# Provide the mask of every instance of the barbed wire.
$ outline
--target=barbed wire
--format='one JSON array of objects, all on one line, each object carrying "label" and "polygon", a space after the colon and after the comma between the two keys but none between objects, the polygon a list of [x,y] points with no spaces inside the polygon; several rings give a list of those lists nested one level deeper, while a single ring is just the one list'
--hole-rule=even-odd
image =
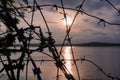
[{"label": "barbed wire", "polygon": [[[84,2],[87,0],[83,0],[82,5],[81,3],[78,7],[77,5],[76,8],[77,9],[64,7],[64,9],[73,10],[74,11],[78,11],[78,12],[86,15],[94,18],[99,20],[98,23],[103,22],[104,24],[115,25],[120,25],[119,23],[114,23],[106,21],[106,20],[101,18],[97,16],[95,16],[87,12],[85,12],[82,8],[84,4]],[[58,10],[58,8],[62,9],[62,7],[55,4],[54,5],[50,4],[43,4],[45,5],[32,6],[29,5],[25,7],[18,7],[17,9],[25,8],[28,9],[26,8],[39,7],[47,7],[51,6],[52,8],[56,8],[56,10]],[[113,6],[116,8],[113,9],[117,9],[118,13],[120,14],[120,10],[119,12],[118,10],[112,3],[108,0],[104,0],[107,1],[110,5],[111,3],[112,5]],[[80,10],[78,9],[80,6]],[[109,2],[110,2],[110,3],[109,3]]]},{"label": "barbed wire", "polygon": [[[81,80],[80,75],[78,67],[76,61],[87,62],[91,63],[92,64],[97,68],[99,69],[99,71],[103,73],[106,77],[111,79],[112,80],[120,80],[120,78],[112,76],[110,73],[108,74],[94,62],[90,60],[85,58],[86,57],[81,58],[81,57],[76,59],[74,55],[74,51],[71,40],[70,33],[77,16],[80,14],[78,13],[84,14],[90,17],[94,18],[98,20],[98,24],[103,23],[104,26],[106,26],[106,24],[119,26],[120,25],[119,23],[115,23],[109,22],[104,19],[93,15],[87,12],[85,12],[83,8],[84,4],[87,0],[82,0],[82,1],[79,6],[76,6],[76,8],[70,8],[64,7],[64,5],[63,0],[61,0],[61,6],[55,5],[57,4],[52,5],[52,4],[39,5],[37,1],[38,0],[33,0],[33,5],[30,5],[21,7],[17,7],[11,2],[8,3],[8,5],[12,7],[29,27],[24,29],[18,29],[18,27],[14,26],[12,27],[15,28],[15,32],[11,33],[7,32],[5,33],[1,33],[0,35],[7,34],[7,37],[0,40],[1,47],[5,47],[0,51],[0,62],[2,63],[3,67],[0,71],[0,73],[4,71],[5,71],[7,75],[10,80],[19,80],[21,71],[22,70],[24,69],[24,63],[26,60],[26,80],[28,79],[28,66],[29,62],[31,62],[34,68],[33,70],[33,74],[36,75],[38,80],[42,80],[41,73],[42,72],[40,68],[38,67],[37,66],[35,62],[37,61],[41,63],[45,62],[49,62],[54,61],[57,68],[56,80],[59,80],[59,71],[61,70],[63,73],[66,79],[71,80],[75,80],[75,78],[66,67],[64,63],[66,61],[72,61],[74,64],[76,68],[76,71],[78,76],[78,80]],[[55,8],[57,12],[60,9],[62,9],[63,17],[65,19],[66,23],[66,34],[63,40],[63,42],[59,53],[58,50],[56,48],[55,44],[55,40],[53,39],[52,34],[50,30],[49,26],[42,11],[42,7],[49,7],[47,6],[51,7],[51,9]],[[44,35],[40,26],[34,26],[33,23],[35,15],[35,11],[39,11],[42,18],[45,24],[45,26],[47,29],[47,36]],[[22,43],[22,47],[21,45],[20,50],[16,49],[7,49],[6,47],[10,46],[10,44],[6,46],[3,45],[6,45],[10,40],[14,40],[16,38]],[[66,41],[69,45],[71,49],[72,59],[63,59],[63,50],[65,43]],[[27,9],[31,9],[31,12],[29,13],[32,13],[30,23],[25,19],[19,11],[19,9],[25,9],[27,12]],[[51,58],[52,59],[47,59],[35,60],[33,59],[31,54],[35,52],[38,52],[47,56]],[[71,25],[68,25],[66,10],[71,10],[76,12],[75,14],[72,22]],[[40,44],[36,49],[30,50],[30,44],[32,41],[32,39],[36,39],[36,38],[32,36],[35,35],[37,36],[37,40],[39,43]],[[21,52],[21,54],[19,58],[15,60],[13,60],[10,56],[13,51],[17,52],[17,51]],[[109,0],[105,0],[111,7],[117,11],[119,17],[120,13],[120,10],[113,5]],[[44,52],[45,47],[46,48],[48,48],[48,49],[52,55],[49,54]],[[7,58],[6,60],[2,59],[2,56],[4,56]],[[39,28],[39,32],[35,30]],[[25,33],[28,33],[28,36],[25,35]],[[14,71],[15,70],[17,71],[16,75]],[[2,6],[0,7],[4,9],[4,7]],[[8,64],[5,63],[7,62]],[[100,0],[102,1],[104,0]],[[9,8],[8,10],[10,10]]]},{"label": "barbed wire", "polygon": [[[120,80],[120,78],[119,77],[115,77],[112,75],[110,74],[112,73],[106,73],[101,67],[100,68],[98,64],[94,63],[95,62],[89,59],[86,59],[85,56],[84,57],[80,57],[75,59],[61,59],[61,61],[74,61],[81,62],[82,65],[83,62],[87,62],[90,63],[95,66],[98,70],[99,71],[103,73],[104,75],[112,80]],[[55,60],[53,59],[39,59],[41,60],[38,59],[33,61],[38,62],[40,62],[41,65],[45,63],[46,62],[55,62]],[[3,60],[1,61],[0,62],[4,61],[4,62],[8,60]],[[23,60],[26,61],[28,61],[28,59]],[[0,69],[0,71],[1,71],[1,70]]]}]

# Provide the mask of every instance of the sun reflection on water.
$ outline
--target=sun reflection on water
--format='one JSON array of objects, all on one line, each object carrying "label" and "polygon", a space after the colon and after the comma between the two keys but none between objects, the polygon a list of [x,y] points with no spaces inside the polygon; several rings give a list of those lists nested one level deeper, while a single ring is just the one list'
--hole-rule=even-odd
[{"label": "sun reflection on water", "polygon": [[71,58],[72,60],[71,52],[71,48],[69,47],[65,47],[64,55],[64,59],[66,59],[65,63],[66,61],[65,65],[69,72],[72,73],[72,64],[70,60]]}]

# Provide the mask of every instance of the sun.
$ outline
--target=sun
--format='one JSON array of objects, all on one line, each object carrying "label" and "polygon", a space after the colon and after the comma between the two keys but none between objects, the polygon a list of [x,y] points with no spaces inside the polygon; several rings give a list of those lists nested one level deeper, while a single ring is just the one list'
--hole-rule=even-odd
[{"label": "sun", "polygon": [[62,21],[62,24],[66,26],[66,23],[68,27],[69,26],[72,24],[72,18],[69,16],[67,16],[65,20],[64,18]]}]

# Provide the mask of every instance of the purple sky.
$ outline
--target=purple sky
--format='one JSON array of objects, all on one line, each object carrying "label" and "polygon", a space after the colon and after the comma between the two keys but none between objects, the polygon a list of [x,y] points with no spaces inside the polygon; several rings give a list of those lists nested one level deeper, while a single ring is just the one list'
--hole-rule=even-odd
[{"label": "purple sky", "polygon": [[[105,42],[120,43],[120,26],[108,25],[107,23],[105,28],[103,24],[104,23],[96,24],[100,21],[97,19],[95,19],[84,14],[79,13],[79,14],[76,19],[74,25],[73,25],[70,33],[70,37],[72,37],[72,42],[75,43],[95,42]],[[100,18],[104,19],[109,22],[114,23],[120,23],[120,16],[117,16],[117,11],[106,2],[106,0],[100,1],[102,0],[86,0],[83,6],[84,11],[92,15],[94,15]],[[63,25],[62,21],[63,15],[59,13],[63,11],[60,9],[57,11],[50,9],[53,7],[43,7],[43,10],[42,10],[47,21],[50,29],[51,30],[53,35],[52,35],[55,39],[57,44],[58,43],[62,43],[63,40],[66,32],[65,28],[66,29],[65,25]],[[38,11],[35,12],[34,21],[33,25],[40,25],[42,28],[45,33],[47,31],[43,21],[41,17],[41,16]],[[63,0],[64,6],[66,7],[75,9],[78,5],[80,5],[82,0]],[[60,6],[61,6],[60,0],[38,0],[39,5],[48,4],[56,4]],[[119,9],[120,7],[120,0],[108,0],[111,2],[115,5],[115,7]],[[71,10],[65,10],[65,11],[69,17],[73,18],[76,12]],[[30,12],[29,15],[27,12],[26,17],[26,18],[30,23],[31,16]],[[19,26],[26,26],[26,25],[22,20]],[[31,1],[28,3],[32,3],[32,0],[28,0]]]},{"label": "purple sky", "polygon": [[[91,42],[98,42],[96,41],[103,42],[111,42],[120,43],[120,26],[106,25],[106,27],[104,27],[103,23],[97,24],[99,21],[99,20],[92,18],[84,14],[82,15],[79,13],[73,26],[72,27],[71,34],[70,32],[70,37],[72,37],[72,42],[76,43]],[[113,22],[120,23],[120,16],[117,16],[117,11],[112,7],[104,0],[103,1],[99,0],[86,0],[83,6],[84,11],[88,13],[99,17],[104,19],[109,22]],[[60,9],[57,10],[59,11],[51,10],[51,7],[45,7],[43,10],[44,15],[46,19],[49,23],[48,24],[50,28],[50,29],[53,33],[53,37],[55,38],[57,43],[62,42],[65,35],[65,31],[66,31],[65,25],[63,25],[62,21],[63,15],[58,12],[62,12],[62,10]],[[82,0],[63,0],[63,1],[65,7],[76,8],[76,6],[80,5]],[[61,6],[60,0],[39,0],[39,3],[40,5],[45,4],[56,4],[60,6]],[[120,8],[120,0],[108,0],[110,1],[114,4],[116,8]],[[73,18],[76,12],[75,11],[65,10],[69,17]],[[38,21],[40,18],[36,17],[36,22],[42,26],[44,26],[43,23],[44,22]],[[36,14],[38,14],[37,11]],[[43,28],[45,31],[44,27]]]}]

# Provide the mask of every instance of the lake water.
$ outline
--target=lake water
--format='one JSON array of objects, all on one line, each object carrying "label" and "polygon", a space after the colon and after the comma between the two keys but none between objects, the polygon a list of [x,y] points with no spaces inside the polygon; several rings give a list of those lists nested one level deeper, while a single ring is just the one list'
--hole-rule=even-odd
[{"label": "lake water", "polygon": [[[108,74],[111,73],[111,75],[116,77],[120,77],[120,47],[83,47],[75,46],[73,47],[74,53],[75,58],[79,59],[81,57],[85,57],[85,59],[88,59],[92,61],[98,65],[101,68]],[[77,65],[79,70],[81,80],[111,80],[102,74],[104,73],[100,73],[102,72],[92,64],[88,62],[85,62],[77,61]],[[42,75],[42,80],[56,80],[57,69],[54,61],[43,61],[41,62],[36,62],[37,66],[41,69],[42,72],[41,77]],[[67,68],[75,78],[77,80],[79,80],[78,79],[74,63],[73,62],[68,60],[73,58],[72,57],[71,50],[69,46],[65,46],[67,47],[64,47],[63,52],[64,59],[67,59],[67,61],[65,61],[65,64]],[[41,53],[36,52],[31,55],[34,60],[51,60],[51,58]],[[31,63],[29,63],[28,66],[28,78],[27,80],[37,80],[35,75],[33,75],[33,70],[32,72],[33,67]],[[4,72],[0,74],[0,80],[7,80],[7,78],[5,72]],[[66,80],[62,72],[60,70],[59,75],[59,80]],[[21,80],[26,80],[25,78],[25,68],[21,75]],[[16,58],[20,55],[18,54],[15,54],[15,55],[11,57]],[[51,55],[47,49],[45,49],[45,52]],[[0,70],[2,67],[1,62],[0,64]],[[57,47],[57,48],[59,52],[60,47]],[[2,58],[4,58],[3,56]]]}]

